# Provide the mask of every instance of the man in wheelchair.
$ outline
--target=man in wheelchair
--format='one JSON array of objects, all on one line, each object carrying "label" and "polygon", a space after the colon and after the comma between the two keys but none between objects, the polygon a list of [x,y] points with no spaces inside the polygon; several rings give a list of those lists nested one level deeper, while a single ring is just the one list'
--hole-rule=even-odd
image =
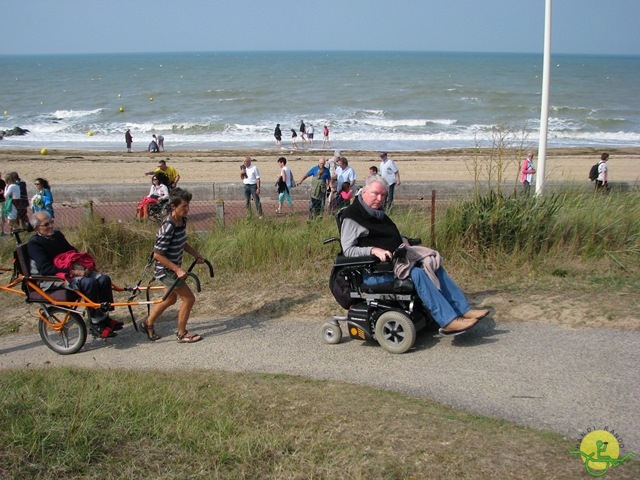
[{"label": "man in wheelchair", "polygon": [[[64,266],[64,254],[77,251],[67,240],[61,231],[55,230],[53,220],[47,212],[36,212],[32,218],[32,223],[35,233],[29,240],[27,245],[31,274],[51,277],[56,276],[61,278],[61,282],[41,282],[40,287],[45,291],[62,287],[63,283],[62,279],[66,280],[70,288],[78,290],[83,293],[92,301],[98,303],[113,303],[113,297],[111,281],[110,277],[91,268],[84,268],[81,263],[72,263]],[[123,326],[122,322],[118,322],[109,318],[109,314],[99,309],[87,308],[90,318],[90,328],[100,336],[104,338],[116,336],[115,330],[120,330]],[[73,258],[73,254],[66,257]]]},{"label": "man in wheelchair", "polygon": [[[341,234],[341,245],[345,257],[373,256],[384,262],[393,260],[396,251],[403,246],[404,242],[395,224],[385,213],[383,208],[388,191],[388,183],[380,177],[368,177],[360,195],[356,197],[351,206],[345,209],[342,215]],[[471,329],[482,318],[488,314],[488,310],[473,310],[461,290],[450,278],[442,267],[434,268],[430,276],[418,263],[410,269],[409,275],[420,299],[438,325],[440,334],[445,335],[459,335]],[[364,277],[362,283],[376,283],[393,280],[393,273]]]}]

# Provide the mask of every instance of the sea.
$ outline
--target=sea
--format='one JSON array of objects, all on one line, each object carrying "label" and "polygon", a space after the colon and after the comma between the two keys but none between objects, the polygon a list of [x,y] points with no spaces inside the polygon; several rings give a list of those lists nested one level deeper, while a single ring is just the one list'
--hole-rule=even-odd
[{"label": "sea", "polygon": [[[0,56],[0,131],[19,127],[30,131],[25,136],[9,136],[0,141],[0,148],[39,148],[99,150],[125,150],[124,133],[130,128],[134,141],[134,150],[145,150],[153,134],[164,135],[166,150],[276,149],[273,134],[276,123],[282,125],[284,149],[290,147],[291,129],[298,131],[301,121],[315,128],[314,144],[303,148],[321,148],[323,126],[329,127],[331,148],[366,150],[404,151],[491,146],[505,132],[527,145],[537,146],[539,139],[543,63],[541,54],[396,52],[239,52]],[[617,147],[640,146],[640,56],[551,55],[548,137],[548,147]]]}]

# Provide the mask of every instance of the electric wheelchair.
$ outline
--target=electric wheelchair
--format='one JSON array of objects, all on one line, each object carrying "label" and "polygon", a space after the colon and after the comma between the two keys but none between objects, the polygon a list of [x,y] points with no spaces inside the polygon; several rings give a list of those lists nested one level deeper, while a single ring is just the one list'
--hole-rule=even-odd
[{"label": "electric wheelchair", "polygon": [[[345,323],[350,338],[367,341],[376,341],[386,350],[391,353],[404,353],[413,347],[418,332],[427,326],[433,319],[416,292],[411,278],[401,280],[393,277],[393,262],[381,262],[376,256],[354,257],[345,257],[341,246],[334,262],[330,277],[329,286],[337,302],[348,311],[346,316],[335,316],[322,326],[322,334],[325,342],[331,344],[339,344],[342,338],[341,322]],[[339,232],[340,232],[344,208],[335,214]],[[326,239],[323,243],[341,242],[339,236]],[[421,243],[420,239],[407,239],[410,245],[417,245]],[[393,255],[399,255],[403,249],[399,249]]]}]

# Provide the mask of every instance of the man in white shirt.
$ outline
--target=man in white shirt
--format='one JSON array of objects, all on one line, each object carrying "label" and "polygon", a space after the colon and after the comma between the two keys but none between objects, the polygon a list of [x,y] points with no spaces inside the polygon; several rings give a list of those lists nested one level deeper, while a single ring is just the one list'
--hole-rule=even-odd
[{"label": "man in white shirt", "polygon": [[259,218],[263,218],[263,212],[260,200],[260,187],[261,183],[260,176],[257,166],[252,165],[251,157],[247,156],[243,158],[243,164],[241,167],[241,176],[244,186],[244,190],[245,204],[248,214],[251,215],[251,207],[250,200],[253,198]]},{"label": "man in white shirt", "polygon": [[337,161],[341,155],[341,150],[334,150],[334,156],[327,161],[327,165],[330,175],[329,194],[327,202],[327,208],[330,213],[333,209],[333,205],[335,204],[335,200],[338,193],[339,189],[337,185],[336,170],[337,166]]},{"label": "man in white shirt", "polygon": [[598,164],[598,176],[596,180],[595,185],[596,190],[603,189],[606,191],[609,189],[608,182],[608,169],[607,162],[609,158],[609,154],[604,152],[601,156],[601,160]]},{"label": "man in white shirt", "polygon": [[343,183],[347,182],[350,183],[351,188],[353,189],[357,178],[354,169],[348,165],[348,160],[344,157],[337,158],[336,177],[338,192],[341,188]]},{"label": "man in white shirt", "polygon": [[388,193],[384,208],[387,210],[391,208],[393,203],[395,186],[401,184],[399,171],[394,162],[388,157],[386,152],[381,152],[380,155],[381,161],[379,175],[387,181],[388,185]]}]

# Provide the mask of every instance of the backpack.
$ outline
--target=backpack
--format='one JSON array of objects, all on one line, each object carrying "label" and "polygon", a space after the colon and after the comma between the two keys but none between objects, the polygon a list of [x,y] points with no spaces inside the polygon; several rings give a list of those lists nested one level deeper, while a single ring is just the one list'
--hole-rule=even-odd
[{"label": "backpack", "polygon": [[588,177],[590,181],[594,181],[598,178],[599,174],[599,168],[600,162],[598,162],[591,167]]},{"label": "backpack", "polygon": [[316,199],[320,199],[325,196],[327,191],[327,187],[325,181],[321,178],[313,177],[311,187],[311,192],[310,197]]}]

